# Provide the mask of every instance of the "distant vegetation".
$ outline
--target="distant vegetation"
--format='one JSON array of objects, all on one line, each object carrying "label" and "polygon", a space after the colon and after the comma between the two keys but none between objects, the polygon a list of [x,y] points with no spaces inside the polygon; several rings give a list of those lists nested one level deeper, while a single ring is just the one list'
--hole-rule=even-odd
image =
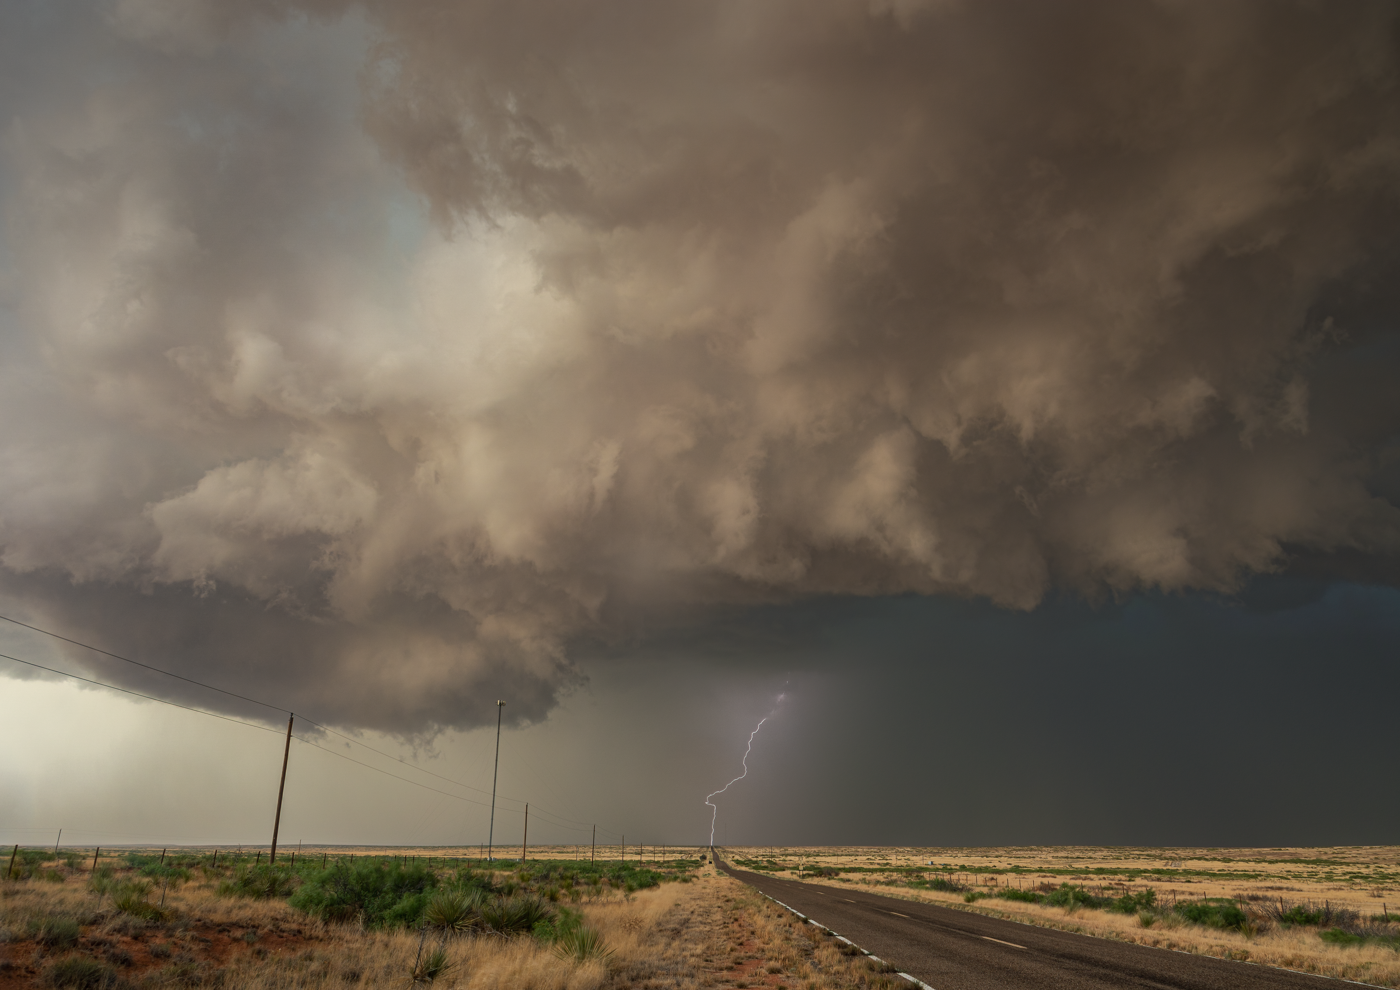
[{"label": "distant vegetation", "polygon": [[[626,904],[637,892],[669,882],[691,882],[700,864],[697,859],[676,859],[665,863],[550,861],[480,863],[457,859],[398,856],[284,856],[273,866],[261,855],[129,852],[102,856],[54,856],[51,850],[12,850],[14,864],[0,900],[0,942],[31,941],[37,949],[36,960],[49,959],[35,976],[52,987],[134,988],[124,974],[138,944],[150,958],[137,964],[161,966],[161,985],[196,985],[191,959],[169,943],[188,940],[188,902],[169,896],[187,886],[201,904],[227,903],[230,917],[247,918],[291,910],[364,937],[413,938],[418,946],[405,982],[426,985],[447,971],[452,939],[486,936],[514,944],[523,939],[550,950],[569,966],[605,960],[613,953],[598,931],[585,922],[585,905]],[[261,937],[255,924],[237,937],[259,959]],[[17,907],[15,899],[53,907]]]}]

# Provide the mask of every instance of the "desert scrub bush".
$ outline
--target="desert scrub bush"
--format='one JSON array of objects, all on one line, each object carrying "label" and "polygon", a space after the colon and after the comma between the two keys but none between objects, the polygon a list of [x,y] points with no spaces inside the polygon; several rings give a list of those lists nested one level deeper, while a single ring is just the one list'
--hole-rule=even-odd
[{"label": "desert scrub bush", "polygon": [[417,923],[438,884],[437,876],[421,865],[388,864],[381,862],[342,862],[310,874],[288,902],[292,907],[327,921],[344,922],[359,920],[368,928],[412,926]]},{"label": "desert scrub bush", "polygon": [[236,868],[231,878],[218,884],[218,895],[226,897],[241,897],[259,899],[268,899],[288,896],[297,888],[298,878],[289,867],[263,864]]},{"label": "desert scrub bush", "polygon": [[149,900],[153,890],[153,884],[145,880],[126,880],[113,885],[110,890],[113,906],[120,912],[148,921],[156,921],[164,918],[165,912]]},{"label": "desert scrub bush", "polygon": [[110,892],[113,886],[118,882],[115,868],[110,864],[101,864],[91,875],[88,882],[89,890],[100,895],[104,895]]},{"label": "desert scrub bush", "polygon": [[1198,901],[1179,902],[1175,907],[1175,912],[1184,919],[1198,925],[1224,930],[1244,931],[1248,923],[1247,916],[1234,900],[1226,898],[1210,898]]},{"label": "desert scrub bush", "polygon": [[959,893],[968,889],[965,885],[944,877],[935,877],[927,879],[910,881],[909,887],[952,893]]},{"label": "desert scrub bush", "polygon": [[43,979],[46,986],[76,990],[114,990],[124,984],[115,969],[94,959],[80,956],[70,956],[50,964],[43,972]]},{"label": "desert scrub bush", "polygon": [[49,948],[62,949],[74,947],[80,938],[81,930],[78,920],[72,917],[56,915],[42,915],[28,919],[27,934],[34,942]]},{"label": "desert scrub bush", "polygon": [[1156,892],[1150,889],[1134,893],[1129,891],[1117,897],[1099,896],[1075,885],[1063,884],[1058,888],[1047,891],[1025,890],[1014,888],[1003,888],[993,896],[1006,900],[1063,907],[1070,909],[1086,907],[1124,914],[1141,914],[1155,907]]},{"label": "desert scrub bush", "polygon": [[1319,937],[1324,941],[1334,945],[1349,946],[1377,945],[1400,951],[1400,933],[1388,926],[1366,926],[1359,931],[1336,927],[1320,932]]},{"label": "desert scrub bush", "polygon": [[555,914],[546,902],[531,894],[513,897],[504,897],[483,903],[480,909],[480,917],[483,925],[487,930],[500,935],[516,935],[532,932],[538,924],[554,920]]},{"label": "desert scrub bush", "polygon": [[1350,931],[1354,929],[1362,923],[1360,914],[1354,910],[1332,906],[1328,901],[1319,906],[1312,903],[1287,905],[1280,901],[1273,903],[1264,902],[1261,909],[1265,916],[1282,925],[1310,927],[1332,927]]}]

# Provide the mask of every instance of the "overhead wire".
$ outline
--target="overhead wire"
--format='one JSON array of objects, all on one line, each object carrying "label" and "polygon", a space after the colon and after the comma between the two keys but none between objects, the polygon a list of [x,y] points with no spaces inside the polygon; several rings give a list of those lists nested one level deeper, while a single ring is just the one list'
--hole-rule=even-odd
[{"label": "overhead wire", "polygon": [[[168,701],[139,692],[4,654],[0,654],[1,658],[112,690],[149,700],[194,713],[205,715],[245,726],[280,735],[280,730],[270,727]],[[484,802],[478,801],[429,786],[326,748],[304,737],[293,733],[292,737],[305,745],[415,786],[458,800],[484,807],[489,806]],[[519,813],[519,809],[504,809]]]},{"label": "overhead wire", "polygon": [[193,684],[245,701],[291,715],[289,710],[190,678],[83,643],[45,629],[28,624],[1,614],[0,619],[31,630],[121,661]]},{"label": "overhead wire", "polygon": [[1,658],[113,690],[192,712],[216,718],[265,731],[276,733],[277,729],[267,726],[183,705],[136,691],[120,687],[40,664],[4,654],[0,654]]},{"label": "overhead wire", "polygon": [[[111,652],[34,625],[0,614],[1,620],[120,661],[231,697],[290,715],[292,710],[219,687]],[[276,728],[180,704],[140,692],[0,653],[2,658],[126,694],[196,713],[275,733],[281,731]],[[484,795],[490,792],[404,761],[302,714],[302,720],[409,769]],[[300,736],[295,736],[299,741],[353,763],[437,793],[482,806],[486,804],[440,790],[315,744]],[[611,829],[569,818],[564,815],[536,806],[536,813],[557,827],[573,831],[586,831],[595,828],[613,836],[623,834]],[[497,800],[525,804],[523,799],[498,794]],[[564,822],[570,822],[580,827],[574,828]]]},{"label": "overhead wire", "polygon": [[[292,715],[292,710],[220,688],[219,687],[108,651],[7,616],[0,614],[0,619],[33,631],[71,644],[120,661],[124,662],[226,695],[266,707],[276,711]],[[318,722],[303,714],[299,717],[306,722],[386,758],[394,761],[401,766],[436,778],[455,785],[484,795],[490,792],[412,764],[405,763],[399,758],[384,752],[358,739]],[[152,700],[160,700],[147,695],[105,684],[101,685]],[[498,801],[508,801],[523,805],[525,800],[498,794]],[[214,716],[251,725],[255,724],[223,716]],[[215,714],[198,709],[188,708],[192,711],[200,711],[205,714]],[[32,666],[42,666],[28,661],[16,661],[23,663],[28,663]],[[57,673],[68,674],[63,671],[53,671]],[[274,728],[268,731],[279,731]],[[169,704],[175,704],[170,702],[163,702]]]}]

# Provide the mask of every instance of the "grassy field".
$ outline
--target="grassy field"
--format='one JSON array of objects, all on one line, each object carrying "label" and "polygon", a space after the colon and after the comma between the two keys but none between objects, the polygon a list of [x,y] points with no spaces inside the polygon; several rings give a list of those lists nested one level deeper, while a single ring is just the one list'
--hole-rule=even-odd
[{"label": "grassy field", "polygon": [[1225,849],[1217,848],[1027,847],[980,848],[796,847],[735,847],[724,853],[735,866],[776,875],[925,901],[1029,923],[1149,945],[1255,962],[1390,987],[1400,987],[1400,846],[1376,847]]},{"label": "grassy field", "polygon": [[289,853],[269,869],[264,850],[237,855],[180,849],[104,852],[94,865],[92,851],[53,857],[51,851],[21,851],[10,879],[0,882],[0,990],[36,987],[125,990],[165,987],[218,987],[260,990],[440,987],[467,990],[705,990],[716,987],[796,990],[905,990],[906,984],[829,937],[694,858],[575,860],[572,849],[545,848],[525,863],[496,861],[490,868],[453,850],[303,849],[294,867]]},{"label": "grassy field", "polygon": [[113,990],[174,985],[255,988],[416,986],[598,988],[650,953],[639,946],[694,885],[699,870],[698,859],[574,860],[572,849],[539,849],[542,858],[486,865],[450,850],[303,850],[294,864],[289,851],[269,867],[265,851],[128,850],[87,853],[21,850],[0,886],[0,988],[47,986]]}]

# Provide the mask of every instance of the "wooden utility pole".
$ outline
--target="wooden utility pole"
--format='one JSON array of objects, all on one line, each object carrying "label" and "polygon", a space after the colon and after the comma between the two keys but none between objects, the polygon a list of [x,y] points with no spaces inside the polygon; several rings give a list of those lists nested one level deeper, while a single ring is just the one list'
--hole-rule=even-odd
[{"label": "wooden utility pole", "polygon": [[521,859],[522,865],[526,860],[527,854],[528,832],[528,818],[529,806],[526,802],[524,816],[524,833],[522,841],[522,854]]},{"label": "wooden utility pole", "polygon": [[493,859],[494,810],[495,806],[499,764],[499,750],[502,710],[504,703],[501,699],[495,703],[498,710],[498,730],[496,740],[491,811],[488,833],[488,848],[487,859]]},{"label": "wooden utility pole", "polygon": [[286,774],[294,715],[290,712],[284,749],[284,759],[281,772],[270,856],[270,864],[275,863],[277,847],[278,832],[280,827],[280,815],[282,808]]}]

